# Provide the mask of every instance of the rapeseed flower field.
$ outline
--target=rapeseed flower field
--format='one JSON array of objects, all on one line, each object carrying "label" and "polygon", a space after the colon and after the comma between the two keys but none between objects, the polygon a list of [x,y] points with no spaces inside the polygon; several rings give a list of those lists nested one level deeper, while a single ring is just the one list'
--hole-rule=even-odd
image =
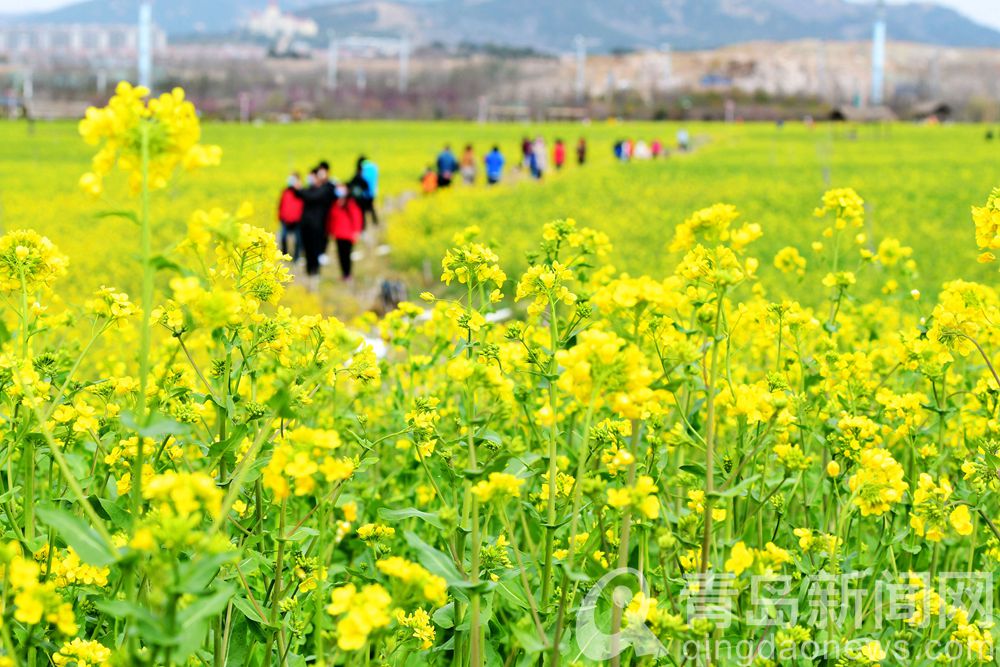
[{"label": "rapeseed flower field", "polygon": [[[284,306],[292,274],[254,202],[217,202],[258,182],[226,185],[227,131],[237,137],[251,128],[205,131],[180,90],[151,100],[146,90],[122,85],[107,108],[91,110],[51,174],[18,172],[4,189],[68,174],[94,201],[58,187],[29,214],[23,202],[7,208],[0,242],[2,459],[0,463],[0,665],[339,665],[730,664],[777,665],[988,664],[995,661],[992,577],[1000,562],[1000,374],[1000,297],[992,284],[1000,238],[1000,191],[981,186],[990,174],[969,150],[970,166],[940,177],[952,197],[935,198],[882,165],[883,184],[868,166],[809,197],[800,191],[765,216],[759,210],[795,184],[756,168],[760,200],[732,187],[746,172],[702,186],[707,199],[673,220],[662,212],[635,237],[599,214],[614,198],[584,187],[574,204],[593,225],[565,216],[539,222],[512,212],[500,244],[505,199],[554,197],[618,170],[682,201],[698,195],[661,177],[705,165],[772,129],[723,130],[716,146],[662,166],[604,164],[540,185],[525,183],[489,194],[447,193],[405,209],[389,238],[423,238],[406,221],[426,221],[436,203],[442,210],[426,247],[448,238],[440,255],[440,285],[386,315],[349,322]],[[933,199],[911,229],[879,215]],[[380,359],[359,332],[374,331],[387,346]],[[78,254],[98,286],[72,279]],[[503,322],[492,315],[510,302],[517,315]],[[129,248],[138,254],[123,268],[111,265]],[[909,141],[927,130],[892,128]],[[61,225],[83,220],[94,227],[72,231]],[[873,208],[865,184],[886,200]],[[971,128],[941,130],[972,139]],[[947,235],[927,226],[948,219]],[[23,161],[41,144],[19,147]]]}]

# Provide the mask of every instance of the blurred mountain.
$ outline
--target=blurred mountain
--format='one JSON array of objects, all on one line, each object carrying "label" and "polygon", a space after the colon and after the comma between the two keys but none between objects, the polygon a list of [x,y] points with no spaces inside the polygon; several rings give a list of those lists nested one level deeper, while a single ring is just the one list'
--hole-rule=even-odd
[{"label": "blurred mountain", "polygon": [[[835,0],[625,0],[619,3],[602,0],[338,0],[282,0],[281,8],[318,21],[322,33],[331,28],[341,34],[407,34],[415,43],[488,44],[531,48],[541,51],[569,51],[577,34],[588,36],[591,51],[658,47],[666,42],[676,49],[702,49],[749,41],[782,41],[806,38],[837,40],[868,40],[875,11],[873,4]],[[886,9],[889,39],[949,46],[976,47],[1000,47],[1000,32],[978,24],[953,10],[928,2],[889,5]],[[235,30],[252,12],[265,8],[267,0],[157,0],[154,4],[155,21],[173,37],[202,33],[223,33]],[[131,22],[137,14],[137,0],[87,0],[54,11],[29,15],[26,19],[39,22]]]},{"label": "blurred mountain", "polygon": [[[153,0],[154,21],[172,37],[186,36],[194,34],[209,34],[228,33],[238,28],[254,12],[263,10],[268,5],[268,0]],[[139,0],[83,0],[51,11],[30,13],[25,15],[0,17],[1,20],[36,23],[93,23],[118,24],[135,22],[138,12]],[[281,7],[286,11],[297,11],[320,4],[323,0],[282,0]]]}]

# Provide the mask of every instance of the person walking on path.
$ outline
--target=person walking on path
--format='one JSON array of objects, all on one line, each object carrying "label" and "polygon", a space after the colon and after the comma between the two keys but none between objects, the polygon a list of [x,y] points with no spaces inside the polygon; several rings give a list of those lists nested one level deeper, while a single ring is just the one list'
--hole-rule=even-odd
[{"label": "person walking on path", "polygon": [[451,149],[450,145],[446,144],[438,156],[436,162],[438,182],[438,187],[445,188],[450,186],[455,174],[459,168],[458,161]]},{"label": "person walking on path", "polygon": [[[289,175],[286,187],[282,192],[279,202],[278,211],[278,216],[280,224],[279,237],[279,242],[282,254],[291,256],[293,263],[298,262],[302,251],[302,247],[300,224],[303,212],[303,201],[297,196],[296,192],[301,186],[301,178],[297,171]],[[293,246],[293,251],[289,253],[290,241]]]},{"label": "person walking on path", "polygon": [[467,144],[462,155],[460,168],[463,181],[468,185],[473,185],[475,182],[477,169],[475,155],[472,144]]},{"label": "person walking on path", "polygon": [[505,159],[498,146],[494,145],[491,150],[484,158],[484,163],[487,180],[488,185],[495,185],[501,180],[505,163]]},{"label": "person walking on path", "polygon": [[306,262],[307,286],[312,291],[318,290],[320,269],[320,256],[325,252],[328,241],[328,223],[329,211],[336,197],[336,189],[329,179],[329,165],[324,160],[315,169],[314,184],[308,188],[297,190],[296,193],[303,203],[303,210],[300,224],[301,228],[301,235]]},{"label": "person walking on path", "polygon": [[438,188],[438,179],[436,171],[431,166],[427,166],[424,171],[420,179],[422,191],[425,195],[429,195],[435,192]]},{"label": "person walking on path", "polygon": [[687,152],[690,147],[690,135],[686,128],[681,128],[676,132],[677,147],[679,152]]},{"label": "person walking on path", "polygon": [[375,204],[378,193],[379,171],[377,165],[365,156],[363,155],[358,158],[355,173],[348,185],[351,195],[355,200],[362,213],[364,225],[367,225],[370,218],[372,225],[378,225],[378,217]]},{"label": "person walking on path", "polygon": [[537,180],[542,180],[546,168],[546,163],[547,153],[544,139],[539,135],[533,143],[529,163],[532,176]]},{"label": "person walking on path", "polygon": [[522,158],[521,167],[524,169],[531,169],[531,158],[533,150],[533,143],[528,136],[522,138],[521,146]]},{"label": "person walking on path", "polygon": [[362,209],[350,194],[349,187],[342,185],[337,185],[335,191],[336,198],[329,211],[328,226],[328,232],[335,240],[342,278],[346,282],[350,281],[352,276],[352,255],[354,246],[360,236],[364,226],[364,218]]},{"label": "person walking on path", "polygon": [[566,147],[562,139],[557,139],[553,149],[553,163],[557,171],[562,170],[566,160]]}]

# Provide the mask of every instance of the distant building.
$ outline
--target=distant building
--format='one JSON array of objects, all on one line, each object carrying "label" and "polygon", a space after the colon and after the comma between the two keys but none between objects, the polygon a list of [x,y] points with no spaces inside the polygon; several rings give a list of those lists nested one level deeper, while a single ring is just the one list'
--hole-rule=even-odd
[{"label": "distant building", "polygon": [[245,27],[251,34],[267,38],[271,43],[270,49],[271,55],[282,57],[302,55],[304,51],[296,40],[314,38],[320,33],[317,24],[311,20],[282,12],[276,0],[270,0],[266,9],[262,12],[253,13]]}]

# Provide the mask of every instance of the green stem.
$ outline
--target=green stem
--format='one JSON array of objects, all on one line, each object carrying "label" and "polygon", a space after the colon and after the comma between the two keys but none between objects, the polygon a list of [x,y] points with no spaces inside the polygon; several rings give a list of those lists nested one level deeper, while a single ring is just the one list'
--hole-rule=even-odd
[{"label": "green stem", "polygon": [[[616,566],[620,569],[627,568],[629,563],[630,537],[632,518],[632,508],[630,504],[623,509],[620,530],[618,561]],[[613,606],[611,631],[613,640],[612,647],[613,656],[611,660],[612,667],[619,667],[621,660],[621,653],[617,650],[624,608],[616,604]],[[633,419],[633,431],[630,450],[633,458],[628,469],[628,487],[634,487],[637,473],[637,454],[639,438],[639,427]]]},{"label": "green stem", "polygon": [[[148,425],[148,401],[147,394],[150,368],[151,340],[151,312],[153,307],[154,273],[151,261],[151,224],[149,212],[149,163],[150,159],[149,134],[149,125],[143,122],[140,126],[141,156],[141,192],[140,201],[141,257],[143,274],[141,300],[142,320],[140,328],[139,369],[139,388],[138,423],[142,426]],[[144,438],[140,435],[137,439],[137,451],[132,463],[130,500],[132,521],[138,522],[142,499],[142,474],[144,462]]]},{"label": "green stem", "polygon": [[540,642],[547,643],[544,628],[539,615],[536,601],[534,595],[531,590],[527,576],[527,572],[515,534],[514,530],[509,517],[505,511],[500,511],[498,514],[505,528],[510,536],[510,541],[511,549],[515,557],[519,572],[519,578],[524,589],[525,593]]},{"label": "green stem", "polygon": [[[594,399],[591,395],[583,425],[583,437],[578,456],[570,526],[570,533],[567,558],[569,569],[575,569],[576,546],[579,518],[582,502],[582,491],[587,462],[589,458],[591,424],[594,410]],[[557,665],[559,661],[561,635],[565,618],[566,607],[569,600],[567,595],[568,585],[568,578],[564,571],[561,594],[552,646],[551,665]],[[594,393],[599,392],[599,387],[595,387]]]},{"label": "green stem", "polygon": [[[23,533],[29,548],[35,548],[31,544],[34,538],[35,524],[34,514],[35,494],[34,486],[35,478],[35,452],[34,443],[30,435],[24,439],[23,462],[25,467],[23,527]],[[22,366],[31,364],[29,349],[30,334],[29,329],[29,310],[27,285],[23,268],[20,273],[21,293],[21,338],[22,342],[21,357]]]},{"label": "green stem", "polygon": [[[481,597],[478,589],[474,588],[471,598],[470,645],[470,667],[482,667],[482,654],[480,618],[481,612]],[[471,533],[472,549],[470,573],[470,581],[474,587],[479,585],[480,556],[479,500],[473,496],[471,503],[472,510],[471,525]]]},{"label": "green stem", "polygon": [[[481,542],[479,520],[479,499],[470,493],[471,511],[471,552],[470,582],[474,588],[471,595],[470,620],[470,667],[481,667],[482,663],[481,629],[481,596],[477,588],[480,574]],[[475,414],[475,386],[469,383],[466,400],[466,422],[469,469],[473,474],[478,475],[478,466],[473,421]],[[472,312],[473,306],[472,284],[470,280],[468,292],[468,307]],[[467,355],[471,360],[473,351],[470,328]]]},{"label": "green stem", "polygon": [[[279,603],[281,599],[284,558],[285,538],[286,501],[282,501],[279,513],[279,528],[277,540],[277,549],[274,580],[272,588],[272,606],[270,612],[270,620],[272,629],[269,635],[265,652],[265,664],[270,666],[272,648],[277,631],[278,621]],[[278,653],[279,659],[282,650],[279,642]]]},{"label": "green stem", "polygon": [[547,606],[551,590],[556,512],[557,474],[558,401],[554,381],[555,373],[557,369],[555,357],[559,342],[559,337],[555,303],[550,297],[550,346],[551,358],[549,372],[549,394],[553,423],[550,429],[548,453],[548,484],[549,494],[547,500],[545,547],[542,583],[541,605]]},{"label": "green stem", "polygon": [[708,564],[712,533],[712,507],[713,503],[715,463],[714,458],[715,432],[715,387],[718,375],[718,352],[720,348],[718,341],[721,328],[722,312],[725,290],[719,291],[712,343],[711,360],[708,383],[706,387],[706,435],[705,439],[706,449],[706,477],[704,525],[701,553],[700,573],[705,574]]}]

